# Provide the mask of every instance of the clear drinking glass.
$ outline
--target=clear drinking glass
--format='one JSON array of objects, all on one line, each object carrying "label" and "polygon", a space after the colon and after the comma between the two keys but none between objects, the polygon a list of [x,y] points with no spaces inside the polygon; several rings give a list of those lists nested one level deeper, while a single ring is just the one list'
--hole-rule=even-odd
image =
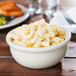
[{"label": "clear drinking glass", "polygon": [[41,2],[41,0],[27,0],[29,1],[29,5],[28,12],[31,14],[40,14],[42,9],[40,4]]},{"label": "clear drinking glass", "polygon": [[60,8],[57,7],[59,3],[59,0],[46,0],[46,6],[45,15],[48,17],[52,16],[57,10],[58,9]]}]

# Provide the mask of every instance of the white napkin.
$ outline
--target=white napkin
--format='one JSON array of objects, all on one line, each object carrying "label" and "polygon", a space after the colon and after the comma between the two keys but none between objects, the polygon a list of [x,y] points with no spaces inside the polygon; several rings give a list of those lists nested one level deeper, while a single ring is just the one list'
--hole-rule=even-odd
[{"label": "white napkin", "polygon": [[76,23],[76,7],[74,7],[70,8],[70,9],[66,11],[72,20]]},{"label": "white napkin", "polygon": [[50,24],[56,24],[65,28],[70,31],[71,31],[70,25],[65,18],[62,13],[63,12],[58,11],[55,16],[55,17],[52,18],[52,20],[50,20]]}]

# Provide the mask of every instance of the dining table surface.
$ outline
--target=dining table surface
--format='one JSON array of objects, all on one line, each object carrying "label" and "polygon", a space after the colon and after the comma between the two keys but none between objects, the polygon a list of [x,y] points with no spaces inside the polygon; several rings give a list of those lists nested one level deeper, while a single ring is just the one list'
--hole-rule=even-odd
[{"label": "dining table surface", "polygon": [[[26,20],[23,22],[19,24],[18,24],[15,26],[8,28],[0,30],[0,76],[76,76],[76,35],[74,34],[73,33],[70,41],[68,45],[68,48],[66,54],[62,60],[56,65],[55,66],[44,69],[37,69],[39,70],[35,69],[31,69],[24,67],[20,65],[15,61],[11,55],[9,47],[6,42],[6,36],[9,31],[17,27],[22,25],[23,24],[28,24],[37,20],[41,19],[42,17],[46,19],[47,23],[48,22],[50,21],[43,15],[46,7],[45,5],[45,1],[43,0],[42,0],[41,5],[43,9],[41,14],[37,15],[31,16]],[[28,8],[28,0],[13,0],[16,1],[18,3],[23,5]],[[4,1],[5,0],[0,0],[0,1]]]}]

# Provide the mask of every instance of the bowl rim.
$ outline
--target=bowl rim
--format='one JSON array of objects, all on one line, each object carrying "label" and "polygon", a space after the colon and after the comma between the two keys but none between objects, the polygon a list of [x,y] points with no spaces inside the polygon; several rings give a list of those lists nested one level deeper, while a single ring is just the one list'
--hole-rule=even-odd
[{"label": "bowl rim", "polygon": [[[47,47],[41,47],[37,48],[29,47],[20,46],[15,44],[10,40],[8,38],[8,34],[15,30],[16,28],[12,30],[9,32],[8,33],[6,36],[6,41],[9,46],[13,48],[22,52],[22,51],[25,52],[31,52],[35,53],[44,52],[53,51],[51,50],[55,51],[53,50],[60,48],[64,46],[66,46],[66,44],[70,41],[71,37],[71,32],[64,28],[64,27],[60,27],[66,30],[66,39],[61,43]],[[48,49],[48,50],[47,51],[47,49]]]}]

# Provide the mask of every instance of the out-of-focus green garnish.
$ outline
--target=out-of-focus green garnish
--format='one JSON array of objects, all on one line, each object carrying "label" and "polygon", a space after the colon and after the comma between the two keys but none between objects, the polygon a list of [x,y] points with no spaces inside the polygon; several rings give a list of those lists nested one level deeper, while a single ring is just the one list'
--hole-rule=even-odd
[{"label": "out-of-focus green garnish", "polygon": [[2,15],[0,15],[0,26],[3,25],[7,24],[8,22],[15,18],[16,17],[9,17]]},{"label": "out-of-focus green garnish", "polygon": [[7,21],[5,17],[0,17],[0,25],[4,25],[7,24]]}]

